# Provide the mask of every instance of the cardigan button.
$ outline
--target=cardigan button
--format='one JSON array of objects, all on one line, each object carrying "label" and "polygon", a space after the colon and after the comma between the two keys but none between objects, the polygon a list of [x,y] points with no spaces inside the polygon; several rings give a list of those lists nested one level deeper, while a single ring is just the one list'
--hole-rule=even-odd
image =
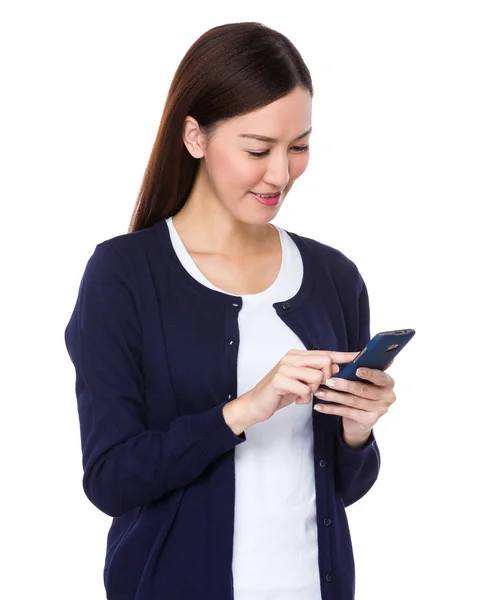
[{"label": "cardigan button", "polygon": [[291,308],[291,304],[289,302],[285,302],[284,304],[283,302],[282,308],[285,310],[289,310]]},{"label": "cardigan button", "polygon": [[329,518],[324,518],[323,523],[325,527],[326,525],[326,527],[331,525],[332,524],[332,520]]},{"label": "cardigan button", "polygon": [[327,573],[325,577],[326,582],[331,582],[333,579],[333,573]]},{"label": "cardigan button", "polygon": [[314,344],[314,345],[309,346],[309,350],[320,350],[320,347],[319,346]]},{"label": "cardigan button", "polygon": [[320,467],[324,467],[323,468],[327,466],[327,461],[323,459],[322,458],[319,462]]}]

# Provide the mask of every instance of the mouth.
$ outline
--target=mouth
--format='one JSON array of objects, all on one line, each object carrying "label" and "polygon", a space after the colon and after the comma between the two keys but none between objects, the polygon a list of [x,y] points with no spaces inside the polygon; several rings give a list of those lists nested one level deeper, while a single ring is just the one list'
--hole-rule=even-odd
[{"label": "mouth", "polygon": [[281,192],[277,192],[276,194],[257,194],[253,192],[250,192],[253,197],[259,202],[264,205],[269,206],[274,206],[278,204],[281,196]]}]

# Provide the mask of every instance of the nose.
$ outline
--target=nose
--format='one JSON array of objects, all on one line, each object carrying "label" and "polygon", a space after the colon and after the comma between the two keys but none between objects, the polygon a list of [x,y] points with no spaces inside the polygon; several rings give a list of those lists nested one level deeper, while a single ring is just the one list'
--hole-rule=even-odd
[{"label": "nose", "polygon": [[289,159],[285,154],[279,153],[275,156],[273,152],[268,163],[268,167],[263,180],[277,189],[282,189],[286,187],[290,179]]}]

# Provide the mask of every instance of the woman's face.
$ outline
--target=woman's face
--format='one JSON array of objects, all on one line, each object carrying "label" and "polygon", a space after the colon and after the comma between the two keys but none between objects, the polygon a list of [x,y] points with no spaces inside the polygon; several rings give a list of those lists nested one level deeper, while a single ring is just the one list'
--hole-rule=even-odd
[{"label": "woman's face", "polygon": [[[194,150],[189,141],[189,124],[186,125],[185,145],[193,155],[202,159],[200,167],[200,190],[204,200],[217,202],[240,221],[252,224],[269,222],[275,217],[294,182],[307,168],[309,157],[308,141],[311,127],[312,101],[308,91],[299,87],[288,95],[264,107],[245,115],[229,119],[218,126],[210,138],[197,138],[198,143]],[[253,194],[272,194],[280,191],[278,199],[270,199],[270,206],[260,202]],[[191,129],[191,141],[196,133]]]}]

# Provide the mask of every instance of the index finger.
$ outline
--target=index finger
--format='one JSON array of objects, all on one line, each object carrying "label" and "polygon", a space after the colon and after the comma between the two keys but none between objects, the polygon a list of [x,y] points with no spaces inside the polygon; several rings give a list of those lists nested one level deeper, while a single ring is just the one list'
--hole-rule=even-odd
[{"label": "index finger", "polygon": [[326,351],[315,351],[312,353],[318,354],[324,356],[328,355],[333,363],[340,363],[342,364],[351,362],[360,352],[348,352]]}]

